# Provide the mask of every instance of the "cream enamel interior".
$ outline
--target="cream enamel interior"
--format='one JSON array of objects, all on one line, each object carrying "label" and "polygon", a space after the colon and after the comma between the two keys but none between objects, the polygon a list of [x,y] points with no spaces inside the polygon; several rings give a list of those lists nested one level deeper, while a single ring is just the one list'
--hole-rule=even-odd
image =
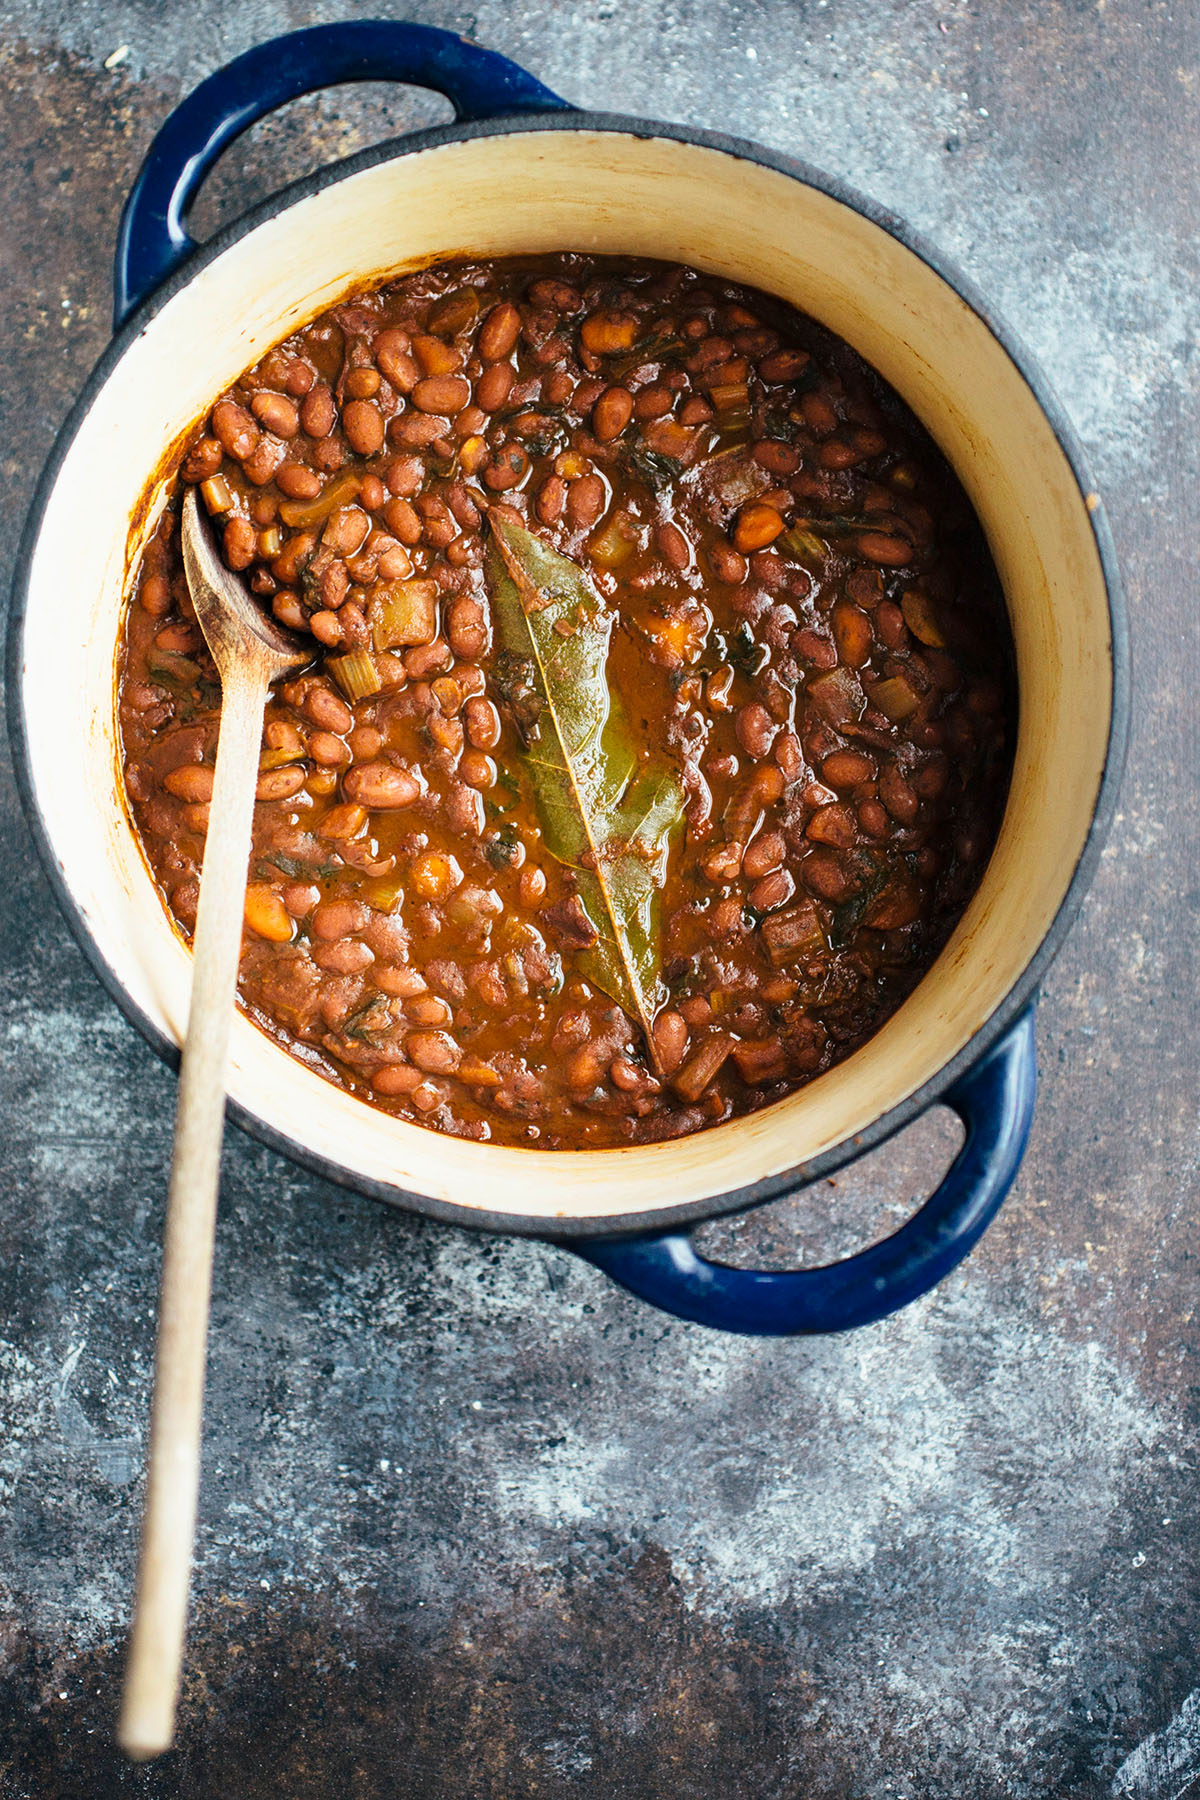
[{"label": "cream enamel interior", "polygon": [[130,524],[162,454],[232,378],[287,332],[351,288],[441,255],[578,248],[675,258],[782,294],[848,339],[909,401],[954,463],[986,527],[1005,589],[1018,653],[1021,717],[1013,785],[1001,837],[981,888],[939,962],[898,1014],[846,1064],[775,1107],[675,1144],[563,1155],[465,1143],[395,1120],[345,1095],[285,1054],[239,1015],[235,1026],[229,1091],[247,1112],[352,1173],[468,1208],[546,1219],[646,1214],[730,1191],[786,1170],[845,1141],[935,1076],[997,1007],[1034,953],[1060,905],[1086,837],[1106,757],[1112,663],[1104,582],[1085,506],[1069,466],[1031,390],[982,320],[919,258],[853,210],[790,177],[715,149],[579,128],[511,133],[422,149],[336,180],[236,242],[173,297],[122,357],[82,423],[51,494],[31,567],[23,684],[33,785],[56,856],[103,956],[143,1013],[178,1041],[186,1017],[189,963],[151,884],[118,793],[113,678]]}]

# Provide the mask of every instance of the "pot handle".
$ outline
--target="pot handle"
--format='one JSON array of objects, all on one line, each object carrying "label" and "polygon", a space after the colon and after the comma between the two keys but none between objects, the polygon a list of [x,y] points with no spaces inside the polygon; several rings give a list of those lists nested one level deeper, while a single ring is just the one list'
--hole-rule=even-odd
[{"label": "pot handle", "polygon": [[574,109],[518,65],[451,32],[426,25],[388,20],[360,20],[299,30],[260,44],[210,75],[173,110],[155,136],[126,203],[119,228],[114,275],[114,319],[117,328],[198,247],[185,228],[185,217],[211,167],[227,146],[252,124],[288,101],[329,86],[360,80],[390,80],[431,88],[451,101],[457,121],[479,120],[508,113]]},{"label": "pot handle", "polygon": [[940,1098],[960,1116],[966,1138],[948,1173],[917,1214],[892,1236],[846,1259],[824,1267],[786,1272],[743,1270],[703,1258],[685,1232],[563,1244],[641,1298],[677,1317],[722,1330],[765,1336],[829,1333],[871,1323],[909,1303],[934,1286],[968,1254],[1004,1200],[1024,1154],[1032,1122],[1036,1089],[1034,1017],[1031,1006],[992,1049]]}]

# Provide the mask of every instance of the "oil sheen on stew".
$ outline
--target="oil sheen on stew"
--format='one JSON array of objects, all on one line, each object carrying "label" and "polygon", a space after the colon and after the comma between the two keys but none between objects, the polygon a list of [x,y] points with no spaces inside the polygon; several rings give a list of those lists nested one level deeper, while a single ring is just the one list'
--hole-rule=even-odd
[{"label": "oil sheen on stew", "polygon": [[[312,666],[272,694],[264,725],[240,978],[241,1003],[258,1025],[325,1077],[387,1111],[461,1137],[546,1148],[611,1147],[684,1135],[775,1101],[851,1054],[895,1011],[933,961],[980,882],[1007,789],[1016,702],[1005,613],[979,527],[950,469],[895,395],[857,355],[810,319],[764,294],[660,262],[567,254],[440,265],[348,299],[273,349],[218,400],[181,461],[180,482],[197,484],[228,561],[279,620],[312,643]],[[194,926],[221,698],[189,601],[177,543],[177,486],[138,570],[122,654],[119,705],[130,807],[165,903],[185,934]]]}]

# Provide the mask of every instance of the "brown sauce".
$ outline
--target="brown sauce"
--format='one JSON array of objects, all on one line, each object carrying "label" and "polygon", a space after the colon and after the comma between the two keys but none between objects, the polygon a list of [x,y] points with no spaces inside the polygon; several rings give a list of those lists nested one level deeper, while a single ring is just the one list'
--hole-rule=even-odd
[{"label": "brown sauce", "polygon": [[[983,874],[1008,787],[1015,700],[1005,611],[979,526],[945,461],[898,399],[854,352],[808,318],[764,294],[662,263],[566,254],[438,266],[344,302],[274,349],[219,400],[183,460],[180,480],[199,484],[230,563],[285,625],[312,638],[313,667],[275,691],[267,708],[240,980],[240,1002],[263,1029],[333,1081],[388,1111],[461,1136],[549,1148],[607,1147],[676,1136],[771,1103],[845,1058],[894,1012],[935,959]],[[680,801],[657,868],[647,972],[651,1032],[595,978],[596,908],[586,876],[553,853],[513,656],[500,647],[488,541],[506,521],[573,561],[609,636],[605,672],[636,768],[664,770]],[[165,903],[186,933],[194,923],[219,715],[219,687],[189,604],[177,543],[177,491],[139,567],[123,650],[119,707],[130,806]]]}]

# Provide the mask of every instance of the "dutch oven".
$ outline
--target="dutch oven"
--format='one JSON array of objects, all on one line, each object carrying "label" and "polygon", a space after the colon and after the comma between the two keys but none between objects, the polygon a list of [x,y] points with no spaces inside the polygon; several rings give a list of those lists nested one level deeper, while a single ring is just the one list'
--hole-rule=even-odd
[{"label": "dutch oven", "polygon": [[[129,573],[161,502],[174,455],[218,393],[276,342],[352,290],[441,258],[574,249],[676,260],[780,295],[850,342],[906,400],[952,463],[982,522],[1003,585],[1017,656],[1019,723],[1011,788],[1000,836],[980,887],[933,968],[885,1027],[841,1065],[775,1105],[679,1141],[605,1151],[555,1153],[457,1141],[373,1109],[322,1079],[238,1015],[228,1080],[231,1114],[261,1140],[346,1187],[457,1224],[558,1240],[658,1307],[693,1321],[754,1334],[829,1331],[873,1321],[925,1292],[967,1253],[1003,1201],[1027,1143],[1035,1092],[1033,996],[1081,901],[1113,809],[1126,727],[1127,673],[1122,605],[1108,527],[1073,434],[1041,373],[973,288],[901,220],[804,164],[744,141],[686,127],[574,109],[510,61],[441,30],[399,22],[356,22],[300,31],[254,49],[201,83],[158,132],[123,213],[116,262],[116,333],[59,437],[37,492],[22,547],[10,638],[11,717],[19,779],[46,868],[71,925],[111,995],[162,1056],[176,1060],[189,1002],[189,956],[158,898],[123,802],[114,698],[115,660]],[[785,1272],[735,1269],[702,1258],[688,1234],[700,1221],[782,1197],[877,1145],[939,1101],[961,1117],[965,1142],[934,1194],[896,1234],[832,1266]],[[199,248],[186,233],[186,212],[220,151],[257,119],[305,92],[360,78],[415,83],[447,96],[457,122],[387,142],[291,185]]]}]

